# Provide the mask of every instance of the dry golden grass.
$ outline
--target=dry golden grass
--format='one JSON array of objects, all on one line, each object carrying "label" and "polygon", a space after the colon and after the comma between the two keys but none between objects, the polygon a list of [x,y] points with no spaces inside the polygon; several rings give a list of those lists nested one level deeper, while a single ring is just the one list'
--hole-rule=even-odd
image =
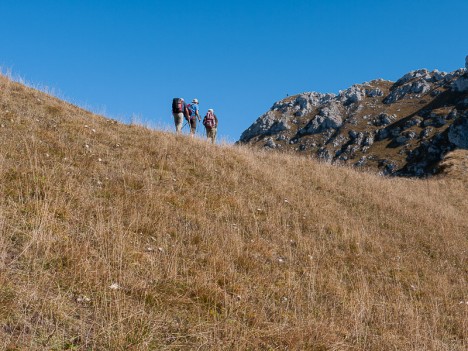
[{"label": "dry golden grass", "polygon": [[214,146],[204,141],[116,123],[0,77],[0,350],[441,350],[462,351],[468,347],[468,192],[464,183],[449,179],[430,180],[388,179],[293,156],[265,153],[235,146]]},{"label": "dry golden grass", "polygon": [[468,181],[468,150],[458,149],[447,154],[444,159],[441,163],[441,173],[443,176],[461,180]]}]

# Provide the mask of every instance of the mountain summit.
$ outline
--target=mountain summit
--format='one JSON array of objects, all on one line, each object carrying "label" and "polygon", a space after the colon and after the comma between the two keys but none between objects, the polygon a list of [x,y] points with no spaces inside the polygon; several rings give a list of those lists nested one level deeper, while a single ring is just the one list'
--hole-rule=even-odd
[{"label": "mountain summit", "polygon": [[275,103],[270,110],[261,116],[241,135],[239,143],[279,150],[293,150],[303,154],[312,155],[329,162],[353,165],[360,168],[373,169],[387,175],[417,176],[419,177],[433,174],[441,171],[441,162],[447,154],[456,149],[468,149],[468,56],[464,68],[448,73],[423,69],[409,72],[395,82],[379,79],[352,86],[336,95],[310,92],[288,97]]}]

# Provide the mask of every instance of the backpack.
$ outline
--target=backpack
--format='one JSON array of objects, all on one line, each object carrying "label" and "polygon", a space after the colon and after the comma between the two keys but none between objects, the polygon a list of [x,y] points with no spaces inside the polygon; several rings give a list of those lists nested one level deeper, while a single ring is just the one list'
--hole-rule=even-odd
[{"label": "backpack", "polygon": [[196,114],[195,116],[195,109],[194,109],[192,104],[188,104],[187,107],[190,119],[191,119],[195,118]]},{"label": "backpack", "polygon": [[181,98],[174,98],[172,104],[172,109],[173,113],[183,113],[184,111],[183,107],[184,103],[184,100]]},{"label": "backpack", "polygon": [[214,127],[215,127],[216,122],[214,116],[214,114],[210,112],[208,112],[204,119],[203,123],[204,125],[207,129],[211,129]]}]

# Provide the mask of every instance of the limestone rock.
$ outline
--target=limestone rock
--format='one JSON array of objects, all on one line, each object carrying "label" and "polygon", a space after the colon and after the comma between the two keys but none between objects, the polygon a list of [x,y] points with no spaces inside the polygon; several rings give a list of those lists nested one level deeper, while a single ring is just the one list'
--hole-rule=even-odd
[{"label": "limestone rock", "polygon": [[431,77],[427,69],[421,69],[419,70],[412,71],[406,74],[401,78],[394,84],[394,87],[398,87],[404,85],[405,85],[409,82],[415,79],[422,80],[426,79],[430,81]]},{"label": "limestone rock", "polygon": [[455,92],[464,92],[468,91],[468,73],[454,81],[452,88]]},{"label": "limestone rock", "polygon": [[367,97],[378,97],[383,96],[383,93],[381,89],[377,88],[370,88],[365,90],[365,93]]},{"label": "limestone rock", "polygon": [[276,145],[271,137],[269,137],[269,139],[268,137],[264,146],[265,146],[265,147],[273,149],[277,147],[277,145]]},{"label": "limestone rock", "polygon": [[457,147],[465,149],[468,149],[468,116],[459,117],[450,127],[448,135],[449,141]]},{"label": "limestone rock", "polygon": [[394,120],[395,121],[397,116],[395,115],[389,115],[385,113],[381,113],[374,119],[373,124],[373,125],[378,126],[383,126],[391,124]]},{"label": "limestone rock", "polygon": [[290,126],[286,118],[277,119],[275,115],[275,111],[270,110],[266,113],[257,119],[257,121],[241,134],[240,142],[247,142],[256,136],[263,135],[269,135],[274,134],[290,129]]},{"label": "limestone rock", "polygon": [[394,88],[388,96],[384,100],[384,104],[389,104],[394,103],[404,98],[409,94],[414,94],[418,97],[426,93],[431,89],[431,85],[424,79],[417,79],[419,80],[412,81],[405,84],[399,85],[395,84]]},{"label": "limestone rock", "polygon": [[316,134],[328,129],[336,129],[340,127],[343,123],[343,119],[337,103],[333,102],[323,107],[317,115],[302,129],[297,133],[300,135]]},{"label": "limestone rock", "polygon": [[360,85],[354,85],[349,88],[343,91],[340,91],[338,98],[343,104],[343,105],[347,105],[361,101],[366,95],[366,90]]}]

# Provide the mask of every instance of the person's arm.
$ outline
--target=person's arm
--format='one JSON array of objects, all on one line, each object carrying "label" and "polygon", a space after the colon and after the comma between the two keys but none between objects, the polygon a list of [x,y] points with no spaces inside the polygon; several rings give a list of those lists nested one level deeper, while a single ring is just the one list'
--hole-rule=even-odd
[{"label": "person's arm", "polygon": [[218,125],[218,120],[216,115],[214,115],[216,125],[215,126],[217,129]]},{"label": "person's arm", "polygon": [[190,112],[189,112],[187,104],[184,101],[184,117],[188,120],[190,116]]}]

